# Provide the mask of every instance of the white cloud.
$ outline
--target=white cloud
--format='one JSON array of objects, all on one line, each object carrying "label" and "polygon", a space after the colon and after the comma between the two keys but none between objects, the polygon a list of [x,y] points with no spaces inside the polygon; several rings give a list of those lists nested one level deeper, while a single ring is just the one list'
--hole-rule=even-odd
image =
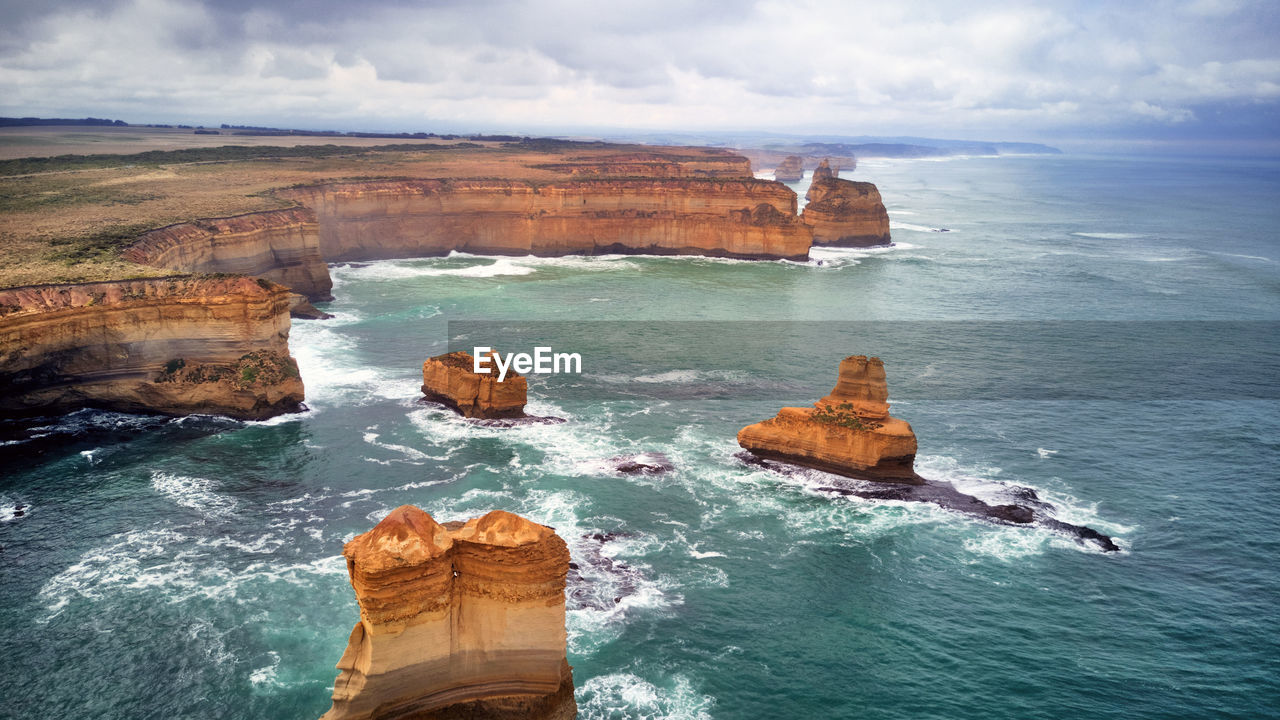
[{"label": "white cloud", "polygon": [[491,0],[421,4],[386,0],[369,4],[190,0],[122,0],[104,9],[71,1],[44,10],[5,10],[23,30],[0,41],[0,111],[6,114],[107,115],[138,121],[255,122],[329,127],[463,130],[489,128],[525,130],[595,126],[677,129],[760,129],[892,134],[970,129],[1005,136],[1154,124],[1191,127],[1204,103],[1256,104],[1280,101],[1280,52],[1274,44],[1278,13],[1268,2],[1164,2],[1144,7],[1069,1],[1049,3],[1002,2],[975,10],[950,2],[850,3],[796,2],[723,3],[678,1],[591,3],[556,0],[538,3]]}]

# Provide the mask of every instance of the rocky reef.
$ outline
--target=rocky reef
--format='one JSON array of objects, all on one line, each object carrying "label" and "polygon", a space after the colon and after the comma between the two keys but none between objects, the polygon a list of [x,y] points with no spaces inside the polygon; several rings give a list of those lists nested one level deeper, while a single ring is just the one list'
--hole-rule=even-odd
[{"label": "rocky reef", "polygon": [[1107,552],[1119,550],[1112,539],[1092,529],[1060,521],[1052,516],[1053,506],[1040,500],[1032,488],[1011,486],[1012,503],[993,505],[957,490],[951,483],[924,478],[913,470],[917,444],[911,425],[889,414],[887,383],[883,362],[877,357],[851,356],[841,360],[836,387],[811,408],[783,408],[775,418],[742,428],[736,439],[749,454],[743,459],[787,472],[790,465],[798,465],[854,479],[851,483],[836,482],[817,488],[822,491],[865,498],[926,502],[995,522],[1010,524],[1035,524],[1093,544]]},{"label": "rocky reef", "polygon": [[338,665],[332,707],[321,720],[460,719],[499,719],[568,720],[576,716],[571,669],[566,660],[565,587],[571,559],[566,544],[552,529],[499,510],[466,522],[439,524],[419,508],[404,505],[392,511],[377,526],[347,543],[343,552],[361,613]]},{"label": "rocky reef", "polygon": [[421,388],[426,400],[443,404],[470,418],[491,420],[522,418],[526,417],[524,410],[527,400],[527,379],[512,369],[508,370],[504,379],[500,382],[493,362],[488,363],[489,371],[481,373],[474,372],[474,358],[470,353],[459,351],[428,358],[423,365],[423,384]]},{"label": "rocky reef", "polygon": [[807,202],[802,215],[804,222],[813,228],[813,244],[849,247],[865,247],[891,243],[888,215],[879,192],[874,184],[840,179],[837,171],[833,172],[828,161],[824,160],[814,171],[811,184],[806,196]]},{"label": "rocky reef", "polygon": [[807,259],[812,233],[796,216],[796,195],[782,184],[751,179],[685,179],[617,179],[554,181],[432,179],[328,184],[284,190],[279,195],[315,210],[319,225],[321,254],[329,262],[443,255],[455,250],[480,254],[549,256],[616,253],[672,255],[683,254],[753,259]]},{"label": "rocky reef", "polygon": [[0,290],[0,387],[0,414],[13,418],[91,407],[124,411],[172,414],[209,413],[247,419],[260,419],[300,410],[304,386],[286,343],[290,327],[288,289],[267,280],[236,276],[187,276],[115,282],[33,286]]},{"label": "rocky reef", "polygon": [[774,171],[774,179],[780,182],[794,182],[802,180],[804,176],[803,159],[799,156],[793,155],[787,157],[782,161],[778,163]]},{"label": "rocky reef", "polygon": [[332,281],[326,264],[320,253],[318,227],[314,214],[304,207],[284,210],[261,212],[223,218],[211,218],[173,225],[147,232],[123,252],[124,259],[146,265],[190,273],[238,273],[259,276],[286,286],[311,301],[331,300]]}]

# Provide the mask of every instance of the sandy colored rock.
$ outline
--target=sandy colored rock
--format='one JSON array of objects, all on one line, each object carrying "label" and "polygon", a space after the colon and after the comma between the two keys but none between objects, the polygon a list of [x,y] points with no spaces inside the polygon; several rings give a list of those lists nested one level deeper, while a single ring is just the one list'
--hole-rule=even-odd
[{"label": "sandy colored rock", "polygon": [[332,707],[323,720],[415,718],[568,719],[576,716],[571,670],[567,664],[564,591],[570,558],[566,544],[553,530],[500,510],[466,522],[442,525],[414,506],[396,508],[371,531],[352,539],[343,549],[361,613],[338,667]]},{"label": "sandy colored rock", "polygon": [[256,420],[300,409],[304,387],[286,343],[290,326],[288,289],[268,281],[240,276],[187,276],[129,281],[24,287],[0,291],[0,387],[0,414],[11,416],[37,415],[89,407],[128,411],[174,414],[209,413]]},{"label": "sandy colored rock", "polygon": [[792,155],[785,158],[782,162],[778,163],[774,171],[774,177],[776,181],[783,182],[794,182],[802,180],[804,176],[803,159],[797,155]]},{"label": "sandy colored rock", "polygon": [[796,194],[780,183],[750,179],[626,179],[537,182],[518,180],[435,179],[329,184],[285,190],[278,195],[313,209],[319,222],[321,255],[329,262],[443,255],[455,250],[479,254],[551,256],[612,253],[710,256],[755,259],[807,259],[812,232],[796,218]]},{"label": "sandy colored rock", "polygon": [[742,428],[737,437],[740,445],[757,456],[799,464],[855,478],[893,482],[922,483],[913,468],[917,446],[915,436],[909,424],[888,414],[887,387],[883,363],[877,358],[851,356],[841,361],[836,387],[811,408],[786,407],[774,418]]},{"label": "sandy colored rock", "polygon": [[803,221],[813,228],[813,244],[852,247],[861,247],[890,244],[889,218],[878,190],[874,184],[840,179],[837,170],[833,172],[825,159],[814,172],[812,182],[806,195],[807,203],[802,214]]},{"label": "sandy colored rock", "polygon": [[494,362],[488,362],[489,373],[475,373],[473,356],[464,350],[430,358],[424,362],[422,391],[426,399],[447,405],[466,417],[482,419],[525,418],[524,408],[527,401],[527,379],[510,368],[501,383]]},{"label": "sandy colored rock", "polygon": [[313,301],[331,300],[332,281],[326,264],[319,251],[318,227],[313,213],[303,207],[247,214],[225,218],[212,218],[174,225],[147,232],[123,252],[124,259],[141,264],[177,271],[197,273],[241,273],[265,278],[283,285]]}]

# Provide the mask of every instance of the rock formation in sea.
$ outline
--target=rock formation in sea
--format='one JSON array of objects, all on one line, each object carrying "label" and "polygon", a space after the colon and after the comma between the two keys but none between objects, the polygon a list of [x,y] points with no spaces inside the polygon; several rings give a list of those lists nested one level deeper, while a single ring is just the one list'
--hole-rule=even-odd
[{"label": "rock formation in sea", "polygon": [[796,216],[797,196],[783,184],[755,179],[685,179],[614,179],[554,181],[443,179],[334,183],[283,190],[278,195],[315,210],[319,225],[321,255],[330,262],[444,255],[456,250],[479,254],[552,256],[608,253],[717,256],[750,259],[807,259],[813,232]]},{"label": "rock formation in sea", "polygon": [[500,383],[495,365],[491,360],[487,363],[489,372],[475,373],[473,356],[464,350],[428,358],[424,363],[422,392],[427,400],[444,404],[468,418],[489,419],[526,418],[524,410],[527,400],[527,379],[510,368]]},{"label": "rock formation in sea", "polygon": [[802,180],[804,176],[803,159],[799,156],[793,155],[787,157],[782,161],[778,163],[774,171],[774,179],[780,182],[794,182]]},{"label": "rock formation in sea", "polygon": [[874,184],[840,179],[837,171],[833,173],[827,160],[823,161],[813,173],[812,182],[806,195],[807,203],[801,216],[804,222],[813,227],[813,244],[852,247],[864,247],[891,243],[888,215],[879,192]]},{"label": "rock formation in sea", "polygon": [[127,411],[172,414],[209,413],[248,419],[261,419],[302,409],[303,385],[287,343],[290,326],[288,289],[267,280],[220,274],[67,285],[41,285],[0,290],[0,388],[0,415],[11,417],[41,415],[87,407]]},{"label": "rock formation in sea", "polygon": [[125,259],[142,264],[178,271],[196,273],[241,273],[265,278],[286,286],[311,301],[331,300],[332,283],[325,260],[320,254],[318,228],[314,214],[305,208],[253,213],[231,217],[203,219],[169,226],[144,233],[122,254]]},{"label": "rock formation in sea", "polygon": [[877,358],[850,356],[840,363],[837,384],[830,394],[819,400],[813,408],[783,408],[775,418],[743,428],[738,434],[738,444],[760,457],[794,462],[851,477],[910,483],[920,482],[913,467],[917,444],[909,423],[889,415],[887,383],[883,363]]},{"label": "rock formation in sea", "polygon": [[514,720],[568,720],[576,716],[572,674],[566,658],[565,587],[571,559],[566,544],[552,529],[500,510],[463,523],[437,523],[421,509],[402,505],[371,530],[347,542],[343,552],[361,613],[338,665],[332,707],[321,720],[461,719]]},{"label": "rock formation in sea", "polygon": [[913,470],[917,441],[909,424],[890,415],[885,369],[881,359],[850,355],[840,362],[836,387],[811,408],[783,407],[775,418],[748,426],[738,432],[738,443],[750,453],[743,459],[785,471],[788,465],[798,465],[844,476],[861,482],[840,482],[834,479],[820,491],[872,499],[929,502],[951,510],[1006,524],[1035,524],[1094,544],[1105,551],[1119,550],[1112,539],[1088,527],[1074,525],[1053,518],[1053,507],[1039,499],[1032,488],[1010,486],[1010,503],[993,505],[959,491],[951,483],[924,478]]}]

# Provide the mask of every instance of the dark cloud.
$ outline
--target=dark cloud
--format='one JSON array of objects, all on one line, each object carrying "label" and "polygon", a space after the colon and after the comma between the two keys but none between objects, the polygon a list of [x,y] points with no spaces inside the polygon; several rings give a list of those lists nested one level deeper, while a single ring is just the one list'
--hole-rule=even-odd
[{"label": "dark cloud", "polygon": [[745,2],[518,0],[287,0],[267,3],[250,0],[0,0],[0,112],[5,114],[124,115],[135,121],[220,121],[420,129],[428,120],[458,129],[503,127],[518,130],[594,127],[728,128],[945,135],[949,128],[987,129],[1005,137],[1043,138],[1047,135],[1157,137],[1280,136],[1276,107],[1280,100],[1280,4],[1270,0],[1160,0],[1139,4],[1061,0],[1035,3],[1000,0],[979,6],[935,0],[904,0],[898,3]]}]

